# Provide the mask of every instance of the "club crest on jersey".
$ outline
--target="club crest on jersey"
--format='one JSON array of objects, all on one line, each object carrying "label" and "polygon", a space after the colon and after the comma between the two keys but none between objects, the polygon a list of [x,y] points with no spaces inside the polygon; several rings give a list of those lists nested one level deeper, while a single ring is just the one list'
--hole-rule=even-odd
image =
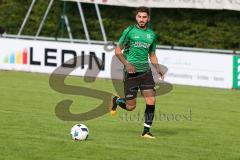
[{"label": "club crest on jersey", "polygon": [[146,35],[148,39],[151,39],[151,35],[149,34]]}]

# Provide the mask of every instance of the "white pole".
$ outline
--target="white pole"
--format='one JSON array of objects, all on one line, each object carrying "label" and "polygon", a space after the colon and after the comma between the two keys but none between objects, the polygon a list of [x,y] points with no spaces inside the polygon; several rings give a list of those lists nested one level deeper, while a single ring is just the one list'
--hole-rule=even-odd
[{"label": "white pole", "polygon": [[73,42],[73,39],[72,35],[71,30],[68,19],[66,15],[63,16],[66,26],[67,26],[67,30],[69,35],[70,41]]},{"label": "white pole", "polygon": [[86,39],[87,39],[88,43],[90,43],[90,39],[87,26],[86,23],[84,15],[81,4],[80,2],[77,2],[78,7],[80,16],[81,16],[81,20],[83,25],[84,30]]},{"label": "white pole", "polygon": [[32,2],[29,8],[24,20],[21,26],[17,36],[18,38],[20,36],[25,25],[31,12],[36,0],[32,0]]},{"label": "white pole", "polygon": [[41,22],[37,32],[35,36],[35,39],[38,37],[41,31],[47,16],[50,10],[54,0],[51,0],[49,4],[48,5],[47,10],[46,10],[43,18]]},{"label": "white pole", "polygon": [[99,9],[98,4],[95,3],[95,6],[97,14],[101,29],[103,37],[104,42],[107,43],[107,40],[104,28],[101,16]]}]

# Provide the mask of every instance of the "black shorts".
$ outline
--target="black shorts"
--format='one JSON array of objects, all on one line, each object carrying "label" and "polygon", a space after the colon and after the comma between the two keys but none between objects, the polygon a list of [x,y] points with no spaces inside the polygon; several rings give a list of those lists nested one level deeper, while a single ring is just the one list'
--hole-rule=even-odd
[{"label": "black shorts", "polygon": [[142,72],[138,72],[130,74],[131,73],[125,73],[124,80],[124,91],[126,100],[130,100],[136,98],[137,96],[138,89],[142,90],[146,90],[153,89],[154,91],[155,83],[153,79],[152,72],[151,70],[147,70],[149,71]]}]

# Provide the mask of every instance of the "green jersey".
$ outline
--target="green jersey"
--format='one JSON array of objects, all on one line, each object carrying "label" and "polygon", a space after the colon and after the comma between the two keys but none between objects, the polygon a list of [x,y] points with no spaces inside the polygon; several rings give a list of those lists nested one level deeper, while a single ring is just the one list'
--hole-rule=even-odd
[{"label": "green jersey", "polygon": [[136,25],[132,25],[130,26],[124,30],[119,40],[119,46],[120,44],[123,48],[124,57],[125,57],[127,61],[133,65],[135,66],[136,72],[143,72],[149,69],[150,68],[148,58],[149,54],[150,54],[156,50],[156,46],[157,40],[156,34],[150,29],[149,28],[145,29],[139,29]]}]

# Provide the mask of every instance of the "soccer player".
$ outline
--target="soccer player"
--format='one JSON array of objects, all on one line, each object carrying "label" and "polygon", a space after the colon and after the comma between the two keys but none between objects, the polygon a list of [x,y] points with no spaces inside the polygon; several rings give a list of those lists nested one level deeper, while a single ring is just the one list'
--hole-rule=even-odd
[{"label": "soccer player", "polygon": [[140,88],[141,93],[144,98],[146,103],[144,127],[142,137],[147,138],[155,138],[150,132],[150,128],[153,122],[155,107],[156,100],[155,95],[155,85],[152,74],[148,59],[149,58],[154,67],[159,74],[162,80],[164,79],[164,74],[159,65],[158,60],[155,53],[157,40],[156,34],[148,27],[148,23],[150,20],[149,9],[145,7],[140,7],[136,9],[136,24],[128,27],[124,30],[119,40],[119,42],[115,50],[115,54],[124,66],[124,89],[125,97],[121,98],[116,96],[112,99],[112,103],[111,114],[116,114],[117,105],[118,106],[125,110],[130,111],[134,110],[136,107],[136,103],[137,93]]}]

